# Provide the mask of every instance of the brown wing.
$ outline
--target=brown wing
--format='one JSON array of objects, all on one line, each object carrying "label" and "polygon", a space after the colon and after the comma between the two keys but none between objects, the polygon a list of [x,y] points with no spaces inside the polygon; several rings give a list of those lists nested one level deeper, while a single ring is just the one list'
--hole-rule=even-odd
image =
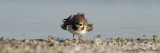
[{"label": "brown wing", "polygon": [[61,26],[62,29],[67,30],[67,25],[71,25],[72,21],[71,20],[72,15],[69,16],[69,17],[63,20],[63,24]]},{"label": "brown wing", "polygon": [[87,29],[87,31],[92,31],[93,29],[93,24],[88,24]]},{"label": "brown wing", "polygon": [[85,25],[89,25],[87,19],[85,19],[84,24]]},{"label": "brown wing", "polygon": [[93,29],[93,25],[92,24],[88,24],[88,22],[86,18],[85,20],[84,14],[80,13],[82,14],[79,13],[75,15],[73,15],[73,18],[71,14],[67,19],[64,19],[63,24],[61,26],[62,29],[67,30],[67,25],[74,25],[75,21],[84,22],[83,26],[84,25],[88,27],[88,31],[92,31]]},{"label": "brown wing", "polygon": [[74,15],[72,19],[71,19],[74,23],[74,21],[83,22],[85,23],[83,25],[87,26],[88,24],[87,20],[85,19],[84,14],[80,13],[82,14],[79,13],[75,15]]}]

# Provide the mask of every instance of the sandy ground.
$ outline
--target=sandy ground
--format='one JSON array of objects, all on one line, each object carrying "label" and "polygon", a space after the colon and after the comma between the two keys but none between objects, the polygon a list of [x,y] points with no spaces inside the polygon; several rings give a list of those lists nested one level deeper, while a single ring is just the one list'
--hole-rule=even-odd
[{"label": "sandy ground", "polygon": [[71,40],[73,39],[55,39],[51,38],[41,39],[29,39],[19,40],[7,38],[3,38],[3,36],[0,40],[0,53],[160,53],[160,40],[158,40],[156,36],[153,36],[153,39],[144,39],[138,38],[140,39],[126,38],[120,37],[115,39],[111,38],[108,40],[102,41],[98,38],[101,38],[101,36],[97,36],[97,38],[93,40],[88,40],[90,39],[86,40],[76,39]]}]

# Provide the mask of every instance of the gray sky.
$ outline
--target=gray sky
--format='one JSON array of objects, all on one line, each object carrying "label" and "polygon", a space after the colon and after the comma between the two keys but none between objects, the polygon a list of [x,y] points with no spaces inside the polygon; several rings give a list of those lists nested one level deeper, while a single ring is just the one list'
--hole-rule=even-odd
[{"label": "gray sky", "polygon": [[72,14],[75,14],[79,12],[85,13],[86,18],[88,19],[89,23],[93,23],[96,31],[158,31],[159,33],[160,25],[160,14],[160,2],[155,0],[154,1],[148,0],[121,0],[123,1],[115,0],[98,0],[100,1],[94,0],[76,0],[78,1],[72,0],[52,0],[45,0],[47,1],[39,0],[41,1],[36,0],[32,1],[33,0],[22,1],[24,0],[14,0],[16,1],[8,0],[1,0],[0,5],[0,30],[1,28],[0,32],[17,32],[21,31],[28,32],[46,32],[46,31],[50,32],[55,30],[59,30],[60,33],[61,31],[61,30],[59,26],[63,23],[60,21],[65,18]]}]

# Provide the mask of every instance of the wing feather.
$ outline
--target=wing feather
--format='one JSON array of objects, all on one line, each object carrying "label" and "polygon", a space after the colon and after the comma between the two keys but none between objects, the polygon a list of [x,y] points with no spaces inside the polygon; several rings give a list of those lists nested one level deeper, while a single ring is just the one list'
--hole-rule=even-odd
[{"label": "wing feather", "polygon": [[69,17],[63,20],[63,25],[62,23],[61,27],[63,30],[67,30],[67,25],[70,25],[72,23],[71,19],[72,15],[69,16]]},{"label": "wing feather", "polygon": [[87,29],[87,31],[93,31],[93,24],[88,24]]}]

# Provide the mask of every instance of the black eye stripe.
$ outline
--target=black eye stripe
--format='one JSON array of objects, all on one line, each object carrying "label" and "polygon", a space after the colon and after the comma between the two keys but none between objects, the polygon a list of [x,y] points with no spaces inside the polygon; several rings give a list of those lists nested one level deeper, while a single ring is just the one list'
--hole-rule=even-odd
[{"label": "black eye stripe", "polygon": [[77,22],[76,24],[78,24]]},{"label": "black eye stripe", "polygon": [[76,25],[80,24],[78,23],[80,22],[75,22]]}]

